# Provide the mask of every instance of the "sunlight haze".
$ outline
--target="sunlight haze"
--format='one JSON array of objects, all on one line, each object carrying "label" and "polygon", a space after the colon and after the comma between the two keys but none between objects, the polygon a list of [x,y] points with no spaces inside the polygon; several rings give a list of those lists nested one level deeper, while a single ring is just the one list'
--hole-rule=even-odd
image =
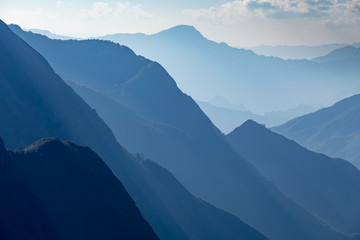
[{"label": "sunlight haze", "polygon": [[219,42],[225,42],[230,45],[239,47],[261,45],[318,45],[328,43],[352,43],[360,40],[360,4],[358,0],[332,0],[328,1],[310,0],[287,1],[259,0],[227,1],[223,0],[199,1],[170,1],[159,0],[151,1],[140,0],[130,1],[101,1],[37,0],[33,1],[17,0],[1,0],[0,15],[5,22],[17,24],[24,28],[31,29],[45,29],[57,34],[79,37],[91,37],[114,33],[134,33],[139,32],[150,34],[181,24],[193,25],[209,39]]}]

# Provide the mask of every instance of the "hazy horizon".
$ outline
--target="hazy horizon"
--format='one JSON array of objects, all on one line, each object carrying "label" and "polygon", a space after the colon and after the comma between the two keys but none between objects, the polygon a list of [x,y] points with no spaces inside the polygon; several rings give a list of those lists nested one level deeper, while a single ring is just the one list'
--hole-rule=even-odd
[{"label": "hazy horizon", "polygon": [[218,42],[225,42],[231,46],[242,47],[248,47],[266,45],[276,46],[280,45],[297,46],[301,45],[310,46],[337,43],[349,44],[360,41],[360,4],[357,0],[335,1],[285,1],[261,0],[227,1],[223,0],[199,1],[175,1],[169,4],[161,0],[151,1],[137,0],[132,2],[107,0],[101,1],[88,1],[84,0],[73,2],[66,0],[37,0],[30,3],[23,0],[5,1],[1,3],[0,15],[7,24],[17,24],[26,29],[37,29],[48,30],[55,34],[84,38],[116,33],[139,33],[152,34],[179,25],[191,25],[195,27],[208,39]]}]

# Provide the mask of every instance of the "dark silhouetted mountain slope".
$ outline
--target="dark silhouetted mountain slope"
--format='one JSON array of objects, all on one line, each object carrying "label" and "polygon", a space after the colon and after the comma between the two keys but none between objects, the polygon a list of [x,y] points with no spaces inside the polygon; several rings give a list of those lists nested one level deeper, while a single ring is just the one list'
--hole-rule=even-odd
[{"label": "dark silhouetted mountain slope", "polygon": [[360,171],[349,163],[343,160],[330,158],[325,155],[312,152],[292,141],[276,133],[272,132],[261,125],[249,120],[229,134],[227,135],[227,139],[240,154],[256,166],[264,176],[273,182],[285,193],[306,208],[336,228],[349,234],[360,232],[360,207],[358,203],[360,202]]},{"label": "dark silhouetted mountain slope", "polygon": [[128,46],[137,53],[160,63],[176,81],[180,89],[195,99],[204,101],[219,95],[224,97],[237,104],[243,104],[250,111],[262,114],[269,111],[283,111],[303,104],[315,107],[322,105],[328,105],[338,100],[354,93],[354,88],[360,87],[360,83],[356,81],[360,76],[360,72],[353,66],[349,67],[344,65],[334,66],[325,64],[321,64],[306,60],[284,60],[279,58],[260,56],[249,50],[240,49],[231,47],[224,43],[218,43],[208,40],[192,26],[177,26],[152,35],[138,34],[116,34],[99,37],[99,39],[110,40]]},{"label": "dark silhouetted mountain slope", "polygon": [[338,102],[331,107],[325,108],[313,113],[296,118],[278,127],[273,128],[273,130],[285,136],[314,151],[327,154],[332,157],[342,158],[349,161],[359,168],[360,168],[360,95],[355,95]]},{"label": "dark silhouetted mountain slope", "polygon": [[[52,69],[44,58],[9,29],[4,23],[0,21],[0,99],[3,104],[0,105],[0,135],[8,142],[11,148],[23,147],[31,143],[34,139],[42,137],[56,136],[73,141],[77,144],[89,146],[104,160],[111,169],[116,177],[122,182],[144,217],[161,239],[197,240],[204,239],[265,239],[264,236],[232,215],[216,208],[208,204],[189,193],[168,171],[151,161],[134,156],[129,153],[119,145],[111,131],[94,110],[89,107]],[[85,65],[84,69],[78,68],[84,73],[91,70],[96,72],[101,65],[87,65],[80,62],[81,58],[65,59],[61,62],[70,62],[74,65],[72,69],[76,69],[76,64]],[[97,41],[85,41],[85,47],[73,48],[86,53],[93,54],[91,45]],[[110,43],[104,42],[105,46],[102,52],[112,54],[112,49],[107,47]],[[125,53],[118,56],[127,56],[132,51],[125,47],[119,50]],[[130,65],[118,71],[133,71]],[[134,64],[124,58],[123,63]],[[143,59],[137,59],[133,57],[135,61],[143,62]],[[65,43],[81,44],[75,41]],[[85,58],[96,59],[89,55]],[[67,54],[72,53],[67,50]]]},{"label": "dark silhouetted mountain slope", "polygon": [[[32,217],[28,219],[26,212],[19,212],[13,211],[10,216],[18,221],[25,221],[18,224],[9,226],[0,232],[8,235],[5,239],[19,239],[16,235],[24,233],[23,239],[27,239],[27,227],[34,225],[46,232],[52,229],[54,234],[58,234],[60,239],[131,239],[135,240],[150,239],[159,239],[140,213],[135,204],[122,185],[100,158],[89,148],[77,146],[69,142],[62,142],[55,138],[40,140],[20,151],[6,152],[2,146],[2,154],[8,154],[7,162],[2,165],[2,170],[7,169],[6,173],[12,180],[2,181],[0,185],[15,185],[21,177],[23,186],[11,189],[19,195],[13,198],[2,191],[2,202],[11,199],[8,205],[1,204],[1,211],[7,211],[7,209],[14,209],[23,208],[22,201],[28,198],[28,190],[35,198],[47,218],[46,226],[38,225],[37,218],[39,214],[36,210],[32,210]],[[38,236],[38,239],[53,239],[53,238]],[[14,234],[12,227],[17,230]]]},{"label": "dark silhouetted mountain slope", "polygon": [[0,140],[0,222],[0,239],[9,240],[21,240],[25,239],[34,240],[61,239],[55,228],[49,220],[48,216],[43,208],[41,203],[37,197],[35,196],[30,187],[26,185],[26,178],[6,149],[1,138]]},{"label": "dark silhouetted mountain slope", "polygon": [[[15,28],[14,30],[46,57],[58,73],[66,75],[66,79],[86,86],[88,97],[92,99],[92,93],[88,90],[96,89],[97,105],[92,105],[100,112],[114,112],[103,116],[109,124],[119,121],[119,127],[113,127],[119,139],[124,139],[120,130],[129,131],[126,135],[131,135],[131,130],[137,129],[134,123],[145,123],[139,129],[147,128],[153,136],[148,137],[146,132],[133,133],[133,137],[144,135],[131,142],[139,142],[135,150],[158,162],[170,170],[191,192],[215,205],[233,213],[268,236],[273,239],[342,239],[347,238],[325,224],[300,206],[286,197],[272,184],[264,179],[253,166],[239,156],[228,144],[225,138],[190,97],[182,93],[177,87],[174,81],[158,63],[138,57],[134,53],[127,65],[126,60],[129,50],[116,44],[102,41],[90,41],[66,42],[51,40],[43,36],[27,33]],[[87,68],[86,74],[82,66],[85,61],[87,66],[96,66],[99,59],[90,56],[97,56],[104,51],[105,46],[109,55],[115,52],[124,49],[126,53],[116,56],[122,59],[117,66],[122,71],[130,70],[120,77],[115,74],[110,80],[102,76],[101,71],[108,71],[117,62],[102,63],[103,68]],[[92,49],[73,59],[72,54],[78,54],[78,45],[92,43]],[[137,117],[137,121],[121,121],[124,106],[129,110],[123,114],[136,114],[125,119]],[[152,128],[155,126],[166,126],[166,139],[157,131],[161,128]],[[159,230],[152,223],[146,212],[142,211],[145,217],[159,234]],[[147,171],[154,170],[149,166],[157,166],[153,163],[146,162]],[[112,104],[100,106],[99,98],[105,103],[113,102]],[[133,74],[133,69],[139,70],[125,81],[125,76]],[[155,175],[160,182],[165,173]],[[95,76],[87,82],[85,75]],[[146,152],[140,147],[147,145]],[[105,54],[100,60],[106,60]],[[158,191],[164,185],[156,187]],[[188,211],[181,210],[182,215]],[[72,43],[74,48],[68,48]],[[155,140],[147,142],[148,138]],[[186,217],[182,223],[186,224]],[[150,122],[152,126],[146,126]],[[178,210],[183,208],[179,205]],[[116,82],[111,81],[118,78]],[[144,209],[139,205],[140,210]]]}]

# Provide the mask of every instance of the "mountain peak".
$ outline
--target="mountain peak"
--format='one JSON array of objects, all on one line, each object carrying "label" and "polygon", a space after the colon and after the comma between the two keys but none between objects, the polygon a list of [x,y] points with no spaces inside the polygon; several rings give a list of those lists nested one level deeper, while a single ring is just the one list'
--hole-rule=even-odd
[{"label": "mountain peak", "polygon": [[12,29],[22,30],[22,29],[19,25],[15,24],[9,24],[8,27]]},{"label": "mountain peak", "polygon": [[249,128],[262,130],[266,129],[265,125],[263,125],[251,119],[250,119],[245,122],[239,127],[234,130],[241,128]]},{"label": "mountain peak", "polygon": [[178,25],[176,26],[175,26],[169,29],[170,30],[174,30],[189,31],[194,31],[198,32],[196,28],[194,26],[190,25]]},{"label": "mountain peak", "polygon": [[167,35],[175,37],[179,36],[186,37],[203,37],[201,33],[193,26],[189,25],[177,25],[177,26],[164,30],[158,33],[160,35]]},{"label": "mountain peak", "polygon": [[260,124],[253,120],[250,119],[248,120],[228,134],[228,136],[232,137],[241,136],[245,134],[248,135],[252,135],[265,134],[271,130],[267,129],[265,125]]}]

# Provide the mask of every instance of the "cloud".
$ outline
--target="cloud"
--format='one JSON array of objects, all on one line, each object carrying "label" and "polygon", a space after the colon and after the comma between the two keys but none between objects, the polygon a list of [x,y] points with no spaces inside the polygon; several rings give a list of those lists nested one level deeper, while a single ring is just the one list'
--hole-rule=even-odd
[{"label": "cloud", "polygon": [[125,3],[118,2],[116,6],[116,12],[120,14],[125,14],[132,15],[138,18],[145,19],[155,19],[157,18],[156,15],[150,13],[144,10],[143,11],[142,5],[139,4],[133,5],[129,3]]},{"label": "cloud", "polygon": [[112,12],[113,11],[110,6],[109,3],[103,2],[95,2],[92,6],[92,8],[90,9],[82,9],[79,14],[80,17],[85,18],[98,18],[105,17],[109,16]]},{"label": "cloud", "polygon": [[63,4],[64,4],[62,0],[57,0],[57,2],[56,6],[59,7],[63,6]]},{"label": "cloud", "polygon": [[224,24],[239,21],[244,18],[254,17],[273,18],[285,18],[283,19],[292,18],[318,18],[325,17],[334,18],[341,17],[340,15],[350,18],[360,18],[360,0],[237,0],[223,4],[219,7],[213,7],[206,9],[185,9],[183,13],[190,16],[194,19],[200,20],[201,19],[209,19],[213,21],[219,21]]},{"label": "cloud", "polygon": [[225,41],[229,44],[235,46],[252,46],[265,44],[276,45],[288,44],[293,45],[314,45],[338,42],[343,43],[358,42],[360,35],[360,0],[236,0],[227,2],[220,5],[207,8],[197,9],[186,9],[182,12],[206,37],[219,42]]},{"label": "cloud", "polygon": [[111,4],[107,2],[95,2],[90,9],[83,9],[79,12],[79,16],[83,18],[106,18],[111,19],[109,18],[116,19],[130,16],[141,19],[156,19],[156,16],[142,9],[142,5],[138,4],[135,5],[128,2],[125,3],[119,2]]}]

